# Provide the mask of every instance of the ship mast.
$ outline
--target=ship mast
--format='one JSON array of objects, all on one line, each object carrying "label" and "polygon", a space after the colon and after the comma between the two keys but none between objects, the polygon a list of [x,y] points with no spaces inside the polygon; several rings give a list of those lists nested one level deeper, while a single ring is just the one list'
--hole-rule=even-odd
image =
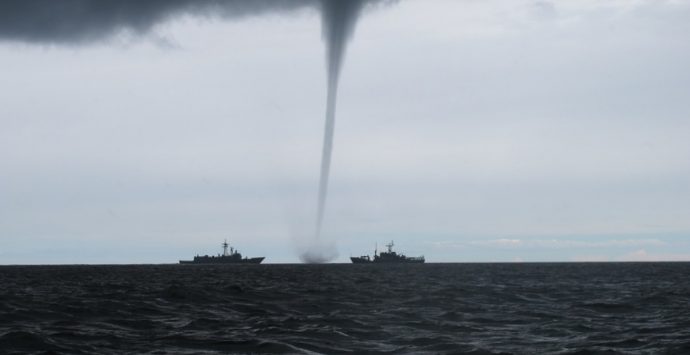
[{"label": "ship mast", "polygon": [[392,251],[392,247],[394,246],[394,242],[392,241],[388,244],[386,244],[387,249],[388,247],[388,252],[391,253]]}]

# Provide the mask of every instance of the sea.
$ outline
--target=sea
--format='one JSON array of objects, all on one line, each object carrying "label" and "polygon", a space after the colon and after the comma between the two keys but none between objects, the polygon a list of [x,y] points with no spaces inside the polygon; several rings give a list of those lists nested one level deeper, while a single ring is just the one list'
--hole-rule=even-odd
[{"label": "sea", "polygon": [[308,354],[371,353],[412,354],[690,354],[690,263],[431,263],[406,265],[300,264],[230,265],[0,266],[0,354],[245,354],[280,353]]}]

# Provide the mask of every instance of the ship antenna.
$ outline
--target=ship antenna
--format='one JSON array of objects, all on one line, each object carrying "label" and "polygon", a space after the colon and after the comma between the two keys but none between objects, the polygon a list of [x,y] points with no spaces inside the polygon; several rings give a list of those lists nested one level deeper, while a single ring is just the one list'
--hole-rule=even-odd
[{"label": "ship antenna", "polygon": [[223,251],[224,250],[223,254],[224,256],[228,256],[228,250],[227,252],[228,245],[227,240],[226,238],[223,244],[222,243],[223,247]]},{"label": "ship antenna", "polygon": [[394,246],[394,242],[392,240],[390,243],[386,245],[388,249],[389,254],[391,251],[392,253],[392,247]]},{"label": "ship antenna", "polygon": [[375,244],[375,257],[377,254],[377,241]]}]

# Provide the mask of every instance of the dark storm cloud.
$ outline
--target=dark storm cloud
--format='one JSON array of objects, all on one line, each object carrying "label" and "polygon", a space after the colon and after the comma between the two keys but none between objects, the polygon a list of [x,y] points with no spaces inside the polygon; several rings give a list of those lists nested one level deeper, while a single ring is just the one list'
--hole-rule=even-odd
[{"label": "dark storm cloud", "polygon": [[[340,28],[339,21],[348,21],[341,19],[339,11],[350,11],[352,7],[340,5],[351,1],[324,0],[132,0],[0,0],[0,40],[6,40],[33,43],[66,44],[82,44],[105,39],[121,31],[128,31],[139,34],[145,34],[157,24],[178,16],[190,15],[216,17],[227,19],[233,19],[269,13],[285,13],[306,8],[323,9],[324,29],[328,34],[335,28]],[[378,2],[370,0],[366,2]]]}]

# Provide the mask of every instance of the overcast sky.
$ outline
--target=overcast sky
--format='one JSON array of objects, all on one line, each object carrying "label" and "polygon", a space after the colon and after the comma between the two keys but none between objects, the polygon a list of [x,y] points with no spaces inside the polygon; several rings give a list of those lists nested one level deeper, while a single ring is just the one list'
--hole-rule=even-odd
[{"label": "overcast sky", "polygon": [[[364,9],[349,45],[341,77],[329,195],[322,237],[336,246],[342,263],[351,255],[372,254],[374,246],[394,239],[398,250],[412,256],[424,254],[428,261],[469,261],[690,260],[690,1],[513,1],[403,0]],[[297,262],[302,241],[314,225],[326,92],[325,52],[318,9],[308,5],[277,11],[260,11],[239,17],[180,11],[157,20],[152,26],[70,40],[15,35],[5,23],[0,30],[0,263],[165,263],[218,252],[225,238],[247,256],[266,256],[266,262]]]}]

